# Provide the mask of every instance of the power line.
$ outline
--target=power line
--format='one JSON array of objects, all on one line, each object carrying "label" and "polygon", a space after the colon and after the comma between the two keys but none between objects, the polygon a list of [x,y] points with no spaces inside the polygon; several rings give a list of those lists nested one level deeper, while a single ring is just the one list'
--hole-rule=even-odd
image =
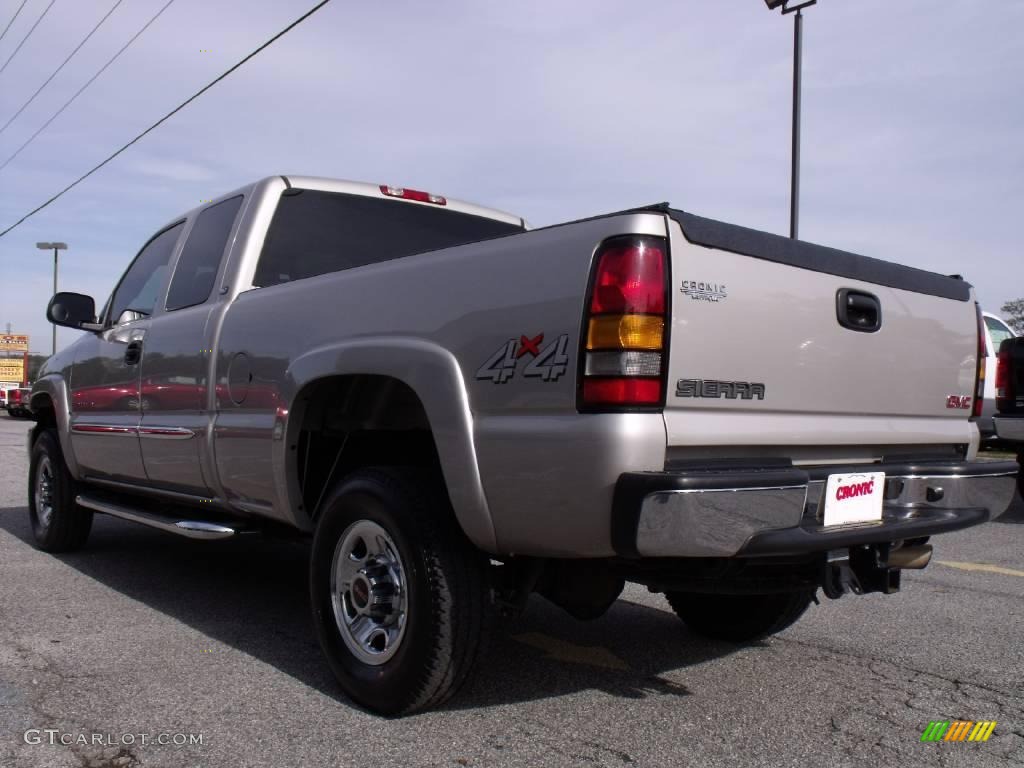
[{"label": "power line", "polygon": [[0,73],[2,73],[24,44],[29,38],[42,20],[47,14],[50,9],[54,4],[56,0],[50,0],[50,2],[29,30],[25,37],[21,41],[7,60],[0,69]]},{"label": "power line", "polygon": [[26,4],[28,0],[22,0],[22,2],[0,35],[0,40],[2,40]]},{"label": "power line", "polygon": [[100,20],[86,36],[37,90],[9,119],[0,129],[0,134],[26,109],[39,94],[53,79],[75,55],[111,15],[124,0],[117,0],[111,8]]},{"label": "power line", "polygon": [[326,5],[331,0],[322,0],[311,9],[273,36],[234,65],[154,123],[90,170],[0,233],[1,238],[26,220],[52,203],[111,161],[197,98],[243,65]]},{"label": "power line", "polygon": [[129,47],[137,38],[143,34],[146,30],[175,0],[169,0],[166,4],[140,29],[103,66],[34,133],[11,155],[0,165],[0,172],[12,161],[30,144],[65,110]]}]

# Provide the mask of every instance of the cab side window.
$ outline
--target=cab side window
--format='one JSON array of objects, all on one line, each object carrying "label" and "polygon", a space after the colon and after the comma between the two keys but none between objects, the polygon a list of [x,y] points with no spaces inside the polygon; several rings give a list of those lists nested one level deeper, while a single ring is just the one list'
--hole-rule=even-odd
[{"label": "cab side window", "polygon": [[109,322],[116,323],[124,311],[131,311],[146,315],[152,314],[157,302],[159,290],[165,279],[171,255],[181,234],[184,222],[180,222],[161,232],[148,242],[139,253],[115,290],[110,302]]},{"label": "cab side window", "polygon": [[237,196],[204,209],[199,215],[188,236],[174,271],[166,303],[166,309],[170,311],[204,303],[210,296],[226,245],[242,202],[242,196]]}]

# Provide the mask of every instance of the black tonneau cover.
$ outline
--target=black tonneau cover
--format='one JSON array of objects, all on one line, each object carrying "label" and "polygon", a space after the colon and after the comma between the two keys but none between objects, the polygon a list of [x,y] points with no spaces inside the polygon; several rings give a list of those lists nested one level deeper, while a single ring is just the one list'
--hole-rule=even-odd
[{"label": "black tonneau cover", "polygon": [[962,279],[905,266],[804,241],[789,238],[698,216],[670,207],[665,203],[638,210],[656,210],[666,213],[680,225],[684,235],[689,242],[774,262],[899,289],[961,301],[969,301],[971,285]]}]

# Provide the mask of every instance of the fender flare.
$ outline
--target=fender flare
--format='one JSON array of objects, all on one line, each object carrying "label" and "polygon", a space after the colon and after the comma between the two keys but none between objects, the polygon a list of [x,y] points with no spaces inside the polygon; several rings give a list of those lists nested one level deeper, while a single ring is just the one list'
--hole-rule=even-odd
[{"label": "fender flare", "polygon": [[[497,552],[496,536],[480,474],[473,434],[473,418],[463,375],[457,359],[445,348],[420,338],[387,336],[361,338],[315,348],[294,359],[287,370],[283,393],[290,406],[285,428],[286,440],[277,442],[280,453],[275,465],[281,473],[278,487],[292,489],[285,472],[288,446],[297,439],[301,420],[295,399],[304,388],[319,379],[335,376],[363,374],[389,376],[406,384],[420,399],[432,431],[446,486],[457,520],[467,536],[478,547],[489,552]],[[294,510],[294,500],[283,499]]]},{"label": "fender flare", "polygon": [[[53,406],[59,442],[66,464],[71,475],[76,479],[82,479],[74,453],[70,437],[70,414],[67,384],[64,378],[56,374],[49,374],[37,380],[33,385],[30,397],[30,406],[34,412],[39,410],[38,403],[43,395],[48,396]],[[33,436],[39,427],[34,427],[32,430]]]}]

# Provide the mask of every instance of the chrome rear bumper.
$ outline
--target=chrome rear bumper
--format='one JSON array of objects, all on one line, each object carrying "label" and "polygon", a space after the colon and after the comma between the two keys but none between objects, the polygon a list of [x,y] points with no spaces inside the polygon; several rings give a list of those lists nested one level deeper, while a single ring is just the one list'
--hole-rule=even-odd
[{"label": "chrome rear bumper", "polygon": [[[911,464],[889,463],[850,467],[774,467],[759,469],[622,474],[616,487],[612,519],[612,540],[618,554],[625,557],[723,557],[803,554],[865,544],[919,538],[968,527],[1000,516],[1012,501],[1018,468],[1017,462],[934,462]],[[824,528],[821,518],[822,498],[828,474],[861,471],[886,472],[882,521]]]},{"label": "chrome rear bumper", "polygon": [[1024,442],[1024,414],[1017,416],[994,416],[993,420],[995,432],[998,437],[1005,440]]}]

